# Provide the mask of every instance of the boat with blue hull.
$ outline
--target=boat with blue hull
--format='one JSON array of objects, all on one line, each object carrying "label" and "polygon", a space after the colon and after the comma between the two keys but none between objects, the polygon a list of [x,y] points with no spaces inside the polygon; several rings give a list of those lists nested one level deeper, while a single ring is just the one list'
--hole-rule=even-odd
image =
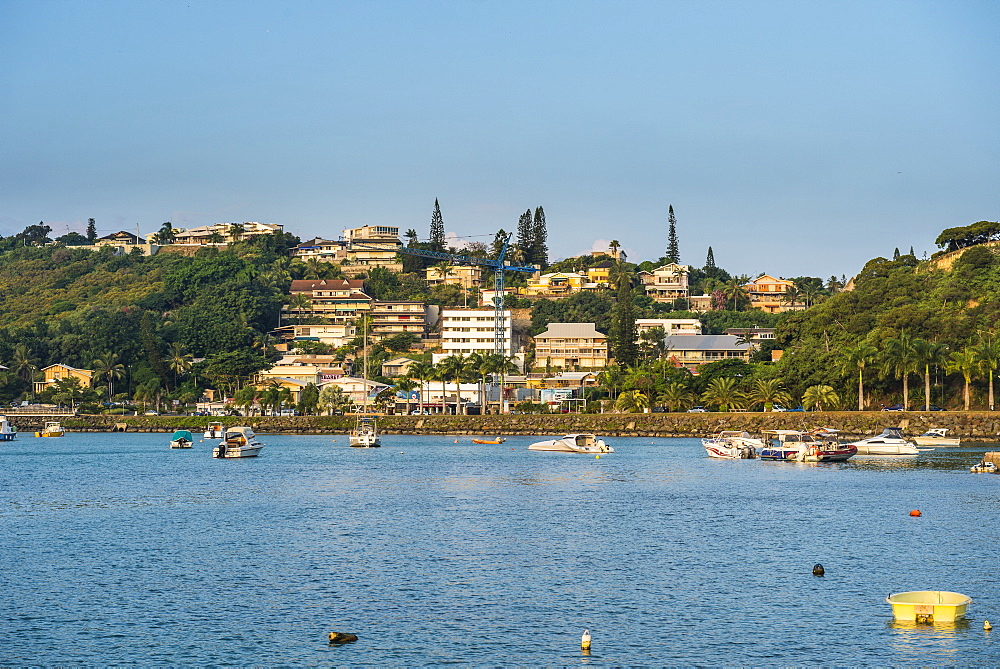
[{"label": "boat with blue hull", "polygon": [[11,441],[16,439],[17,431],[9,422],[6,416],[0,416],[0,441]]}]

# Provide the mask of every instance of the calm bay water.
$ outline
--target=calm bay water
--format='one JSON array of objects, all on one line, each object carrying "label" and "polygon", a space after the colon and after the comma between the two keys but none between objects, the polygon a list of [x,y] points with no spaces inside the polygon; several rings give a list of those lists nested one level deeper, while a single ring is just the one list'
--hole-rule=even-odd
[{"label": "calm bay water", "polygon": [[[618,452],[602,456],[528,452],[532,437],[512,437],[503,445],[473,445],[468,438],[386,436],[383,449],[350,449],[345,436],[262,436],[267,446],[259,459],[213,461],[207,441],[188,451],[168,449],[169,434],[70,434],[60,439],[22,438],[0,445],[0,664],[310,665],[885,665],[998,664],[1000,632],[983,632],[984,617],[1000,624],[999,527],[1000,476],[967,472],[989,446],[940,449],[910,458],[858,458],[842,465],[709,460],[696,439],[609,439]],[[950,626],[896,624],[884,599],[891,592],[923,589],[957,590],[974,598],[968,621]],[[332,648],[325,643],[327,631],[356,632],[359,642]],[[589,656],[578,647],[584,628],[595,638]],[[824,579],[810,574],[817,561],[827,568]]]}]

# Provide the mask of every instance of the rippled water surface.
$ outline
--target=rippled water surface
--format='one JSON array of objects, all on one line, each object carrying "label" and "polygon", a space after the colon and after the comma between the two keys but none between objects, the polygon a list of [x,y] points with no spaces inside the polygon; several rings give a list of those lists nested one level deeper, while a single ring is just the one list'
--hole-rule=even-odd
[{"label": "rippled water surface", "polygon": [[[189,450],[169,450],[169,434],[70,434],[60,439],[22,438],[0,445],[0,603],[0,664],[310,665],[745,665],[998,664],[1000,632],[983,632],[983,618],[1000,623],[998,564],[1000,476],[968,472],[988,446],[935,450],[907,458],[858,458],[841,465],[709,460],[696,439],[610,439],[618,452],[600,457],[526,451],[533,438],[515,436],[502,445],[475,445],[467,438],[387,436],[381,449],[350,449],[344,436],[262,436],[267,446],[259,459],[213,461],[206,441]],[[974,598],[967,621],[952,626],[895,624],[884,598],[892,591],[950,589]],[[328,631],[356,632],[359,642],[332,648],[325,643]],[[593,651],[585,656],[578,646],[584,628],[593,635]],[[810,574],[817,561],[827,569],[823,579]]]}]

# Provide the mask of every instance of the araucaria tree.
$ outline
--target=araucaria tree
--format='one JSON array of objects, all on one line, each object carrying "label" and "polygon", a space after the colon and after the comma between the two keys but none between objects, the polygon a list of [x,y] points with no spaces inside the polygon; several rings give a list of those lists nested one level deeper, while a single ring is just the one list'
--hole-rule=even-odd
[{"label": "araucaria tree", "polygon": [[710,245],[708,248],[705,266],[704,268],[706,271],[712,269],[716,269],[716,266],[713,249]]},{"label": "araucaria tree", "polygon": [[544,270],[548,265],[547,232],[544,209],[540,206],[535,209],[532,227],[532,252],[531,263],[540,265]]},{"label": "araucaria tree", "polygon": [[516,240],[516,246],[520,250],[522,259],[526,263],[532,263],[532,259],[534,227],[531,209],[520,215],[517,227]]},{"label": "araucaria tree", "polygon": [[430,234],[429,239],[433,251],[443,252],[446,250],[445,229],[441,212],[438,200],[435,198],[434,208],[430,225]]},{"label": "araucaria tree", "polygon": [[94,218],[89,218],[86,231],[86,236],[89,244],[94,244],[97,239],[96,222]]},{"label": "araucaria tree", "polygon": [[679,244],[676,229],[676,219],[672,205],[670,205],[668,211],[669,228],[668,237],[668,244],[666,254],[667,261],[680,264]]},{"label": "araucaria tree", "polygon": [[635,364],[639,356],[638,337],[631,279],[622,272],[617,285],[617,298],[612,315],[609,338],[612,356],[619,365],[628,366]]}]

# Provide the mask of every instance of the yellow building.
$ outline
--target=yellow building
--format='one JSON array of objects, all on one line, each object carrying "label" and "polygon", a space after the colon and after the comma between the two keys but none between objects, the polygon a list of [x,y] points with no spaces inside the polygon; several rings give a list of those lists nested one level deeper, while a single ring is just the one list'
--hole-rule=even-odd
[{"label": "yellow building", "polygon": [[91,370],[79,369],[63,364],[54,364],[42,369],[43,381],[34,381],[34,392],[38,394],[61,379],[70,378],[75,378],[79,379],[82,387],[91,387],[93,384],[93,378],[94,372]]},{"label": "yellow building", "polygon": [[429,286],[442,285],[459,285],[467,289],[481,286],[483,282],[483,267],[473,265],[455,265],[449,267],[447,271],[443,272],[437,267],[433,266],[425,269],[425,278]]},{"label": "yellow building", "polygon": [[535,367],[557,367],[565,370],[602,369],[607,365],[608,355],[607,337],[595,329],[594,323],[550,323],[545,331],[534,337],[535,347]]},{"label": "yellow building", "polygon": [[527,284],[522,293],[526,297],[564,297],[582,291],[587,283],[587,278],[580,274],[573,272],[556,272],[540,275],[536,275],[527,280]]},{"label": "yellow building", "polygon": [[770,313],[781,313],[786,311],[806,309],[804,303],[793,302],[788,299],[787,294],[796,288],[793,282],[768,275],[763,275],[743,287],[747,293],[752,307]]}]

